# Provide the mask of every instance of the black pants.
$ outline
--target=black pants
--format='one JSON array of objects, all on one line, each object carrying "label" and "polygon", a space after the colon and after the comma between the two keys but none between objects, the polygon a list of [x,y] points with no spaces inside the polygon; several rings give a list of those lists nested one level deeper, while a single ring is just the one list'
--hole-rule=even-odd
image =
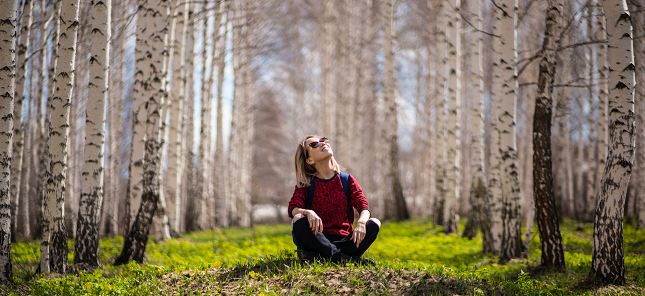
[{"label": "black pants", "polygon": [[311,252],[315,252],[323,258],[331,259],[331,261],[336,262],[340,260],[342,255],[353,256],[362,256],[376,239],[380,229],[378,225],[372,221],[366,222],[366,233],[365,237],[361,242],[358,248],[351,239],[352,233],[345,236],[340,236],[321,233],[316,234],[312,231],[306,218],[302,218],[293,223],[292,234],[294,242],[299,250]]}]

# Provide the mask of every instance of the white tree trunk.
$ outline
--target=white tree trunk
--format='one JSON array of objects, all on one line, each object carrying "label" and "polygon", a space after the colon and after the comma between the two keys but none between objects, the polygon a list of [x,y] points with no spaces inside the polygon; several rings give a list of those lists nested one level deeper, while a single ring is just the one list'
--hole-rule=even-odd
[{"label": "white tree trunk", "polygon": [[[64,274],[67,269],[68,252],[67,235],[64,222],[65,189],[65,183],[67,175],[67,148],[69,141],[70,110],[73,91],[74,72],[78,26],[79,0],[63,0],[61,5],[60,28],[60,33],[58,45],[58,55],[56,67],[56,78],[54,84],[54,93],[48,103],[51,109],[51,118],[49,130],[49,136],[46,153],[49,157],[49,163],[47,173],[47,181],[45,198],[47,205],[45,213],[45,219],[49,225],[51,233],[49,239],[49,266],[53,272]],[[41,273],[50,271],[41,269]]]},{"label": "white tree trunk", "polygon": [[183,160],[185,164],[184,166],[186,171],[186,193],[182,198],[182,204],[185,204],[187,210],[183,220],[184,224],[186,230],[196,230],[194,222],[195,211],[194,206],[195,197],[191,194],[193,189],[189,186],[193,184],[194,168],[193,130],[194,98],[193,94],[194,92],[193,88],[194,64],[195,55],[194,51],[195,35],[195,29],[196,23],[193,19],[194,16],[192,4],[189,3],[187,8],[186,41],[184,57],[185,75],[185,85],[184,94],[186,106],[186,110],[182,115],[182,122],[183,122],[186,136],[182,148],[185,152],[183,157],[186,157],[187,161]]},{"label": "white tree trunk", "polygon": [[173,15],[173,24],[171,28],[174,33],[171,39],[173,57],[172,72],[173,70],[172,90],[170,94],[170,100],[172,105],[169,133],[168,169],[166,177],[166,196],[168,215],[172,229],[179,232],[180,227],[179,223],[180,221],[179,216],[181,212],[182,205],[181,200],[181,189],[183,173],[183,138],[182,134],[183,130],[183,125],[182,118],[184,111],[186,80],[186,72],[184,67],[184,63],[186,54],[185,50],[186,36],[188,26],[185,25],[188,20],[188,3],[183,3],[178,5],[180,1],[174,0],[172,8],[175,12]]},{"label": "white tree trunk", "polygon": [[517,163],[516,126],[517,86],[516,78],[517,72],[515,65],[517,57],[516,44],[517,0],[506,0],[500,2],[495,14],[496,20],[494,32],[502,38],[495,38],[494,47],[498,48],[501,55],[494,61],[500,69],[500,76],[501,87],[499,95],[500,103],[499,113],[494,118],[498,125],[500,144],[500,165],[503,209],[502,207],[502,221],[503,227],[501,251],[501,257],[505,259],[520,257],[521,248],[520,209],[519,182],[517,172]]},{"label": "white tree trunk", "polygon": [[[598,124],[599,128],[598,133],[598,153],[597,158],[595,183],[597,184],[593,198],[589,200],[587,211],[590,215],[587,219],[592,220],[595,212],[597,202],[596,197],[602,185],[601,181],[606,163],[608,151],[608,125],[607,121],[608,113],[609,89],[609,70],[607,60],[607,45],[603,43],[598,43],[598,49],[596,57],[598,68],[599,102],[598,113]],[[606,23],[603,9],[598,9],[596,15],[596,40],[604,40],[607,38],[606,29]]]},{"label": "white tree trunk", "polygon": [[110,52],[109,40],[111,36],[111,0],[92,1],[91,36],[90,81],[88,87],[88,97],[85,124],[85,151],[81,183],[82,187],[80,196],[74,259],[75,264],[84,263],[94,267],[99,267],[99,220],[102,210],[104,190],[104,168],[106,105],[108,98],[108,87]]},{"label": "white tree trunk", "polygon": [[229,14],[227,10],[226,15],[226,20],[224,24],[224,32],[220,42],[220,50],[218,54],[218,75],[217,88],[218,92],[217,97],[217,113],[216,124],[217,128],[216,135],[216,143],[214,169],[215,171],[215,185],[216,203],[217,211],[216,216],[219,226],[223,227],[227,227],[229,223],[228,218],[228,201],[225,188],[227,181],[228,173],[226,175],[224,154],[223,135],[223,114],[222,110],[223,104],[223,93],[222,91],[224,79],[224,73],[226,62],[225,58],[227,45],[227,36],[229,19]]},{"label": "white tree trunk", "polygon": [[147,112],[145,108],[146,100],[152,95],[149,87],[152,68],[151,67],[152,61],[150,57],[150,43],[143,37],[150,33],[145,31],[150,29],[146,21],[146,13],[148,13],[145,9],[139,8],[137,12],[137,33],[135,51],[135,66],[132,115],[132,131],[131,152],[129,168],[129,186],[126,201],[126,213],[128,214],[125,227],[125,233],[128,234],[140,206],[142,190],[144,158],[145,153],[146,133],[146,124]]},{"label": "white tree trunk", "polygon": [[437,69],[437,83],[438,87],[435,92],[435,98],[437,98],[435,126],[437,148],[436,146],[437,153],[435,158],[436,176],[436,190],[432,206],[433,210],[433,223],[435,226],[444,224],[443,213],[443,207],[446,191],[446,171],[448,163],[447,161],[446,122],[446,99],[447,79],[446,70],[448,62],[447,45],[447,36],[446,34],[447,22],[444,11],[447,10],[443,1],[440,1],[437,15],[438,39],[437,53],[439,61]]},{"label": "white tree trunk", "polygon": [[23,104],[25,96],[26,67],[28,63],[26,56],[30,43],[30,31],[32,20],[33,1],[29,0],[25,0],[23,3],[24,8],[22,16],[20,32],[20,41],[17,46],[17,52],[16,61],[18,69],[15,81],[15,89],[13,118],[14,122],[13,131],[13,140],[11,168],[11,187],[10,185],[12,224],[11,222],[12,234],[12,240],[15,241],[15,231],[17,227],[18,209],[20,201],[21,169],[22,168],[25,127],[23,123]]},{"label": "white tree trunk", "polygon": [[[143,189],[139,209],[125,241],[121,255],[115,260],[115,264],[124,264],[132,260],[142,263],[144,258],[148,237],[154,215],[156,210],[166,210],[156,208],[160,206],[165,206],[160,186],[161,156],[162,137],[161,132],[162,121],[161,117],[163,102],[166,95],[166,68],[164,56],[168,37],[167,31],[169,10],[169,0],[159,0],[152,3],[148,2],[139,10],[143,10],[138,21],[143,27],[141,33],[137,38],[149,45],[145,48],[149,56],[150,71],[147,76],[140,77],[143,81],[147,81],[150,96],[146,99],[145,110],[147,115],[145,127],[146,137],[145,147]],[[164,221],[164,231],[167,235],[167,221]]]},{"label": "white tree trunk", "polygon": [[0,142],[0,166],[2,174],[0,180],[1,187],[0,194],[0,281],[4,283],[9,282],[13,282],[12,269],[11,242],[11,215],[10,178],[12,150],[12,132],[14,123],[12,116],[14,105],[16,66],[16,58],[15,54],[16,46],[17,10],[18,0],[0,0],[0,97],[0,116],[4,119],[0,127],[0,134],[3,138]]},{"label": "white tree trunk", "polygon": [[[45,103],[46,107],[39,147],[40,161],[39,166],[40,170],[38,178],[39,185],[37,189],[37,195],[42,196],[41,203],[41,219],[40,223],[42,228],[40,250],[40,272],[45,273],[50,273],[50,238],[52,229],[47,217],[49,211],[46,186],[48,177],[49,166],[51,157],[48,151],[48,143],[52,109],[51,104]],[[48,91],[47,95],[48,99],[53,95],[53,91],[56,74],[56,67],[59,57],[59,46],[52,46],[52,50],[48,74]],[[61,11],[62,1],[57,1],[54,9],[53,18],[55,22],[53,26],[54,28],[53,44],[59,44],[61,25]]]},{"label": "white tree trunk", "polygon": [[384,49],[385,56],[383,66],[383,92],[384,122],[386,122],[383,129],[383,145],[386,150],[381,173],[384,174],[385,200],[386,214],[384,218],[392,218],[396,220],[404,220],[409,218],[408,212],[402,190],[399,169],[399,161],[397,105],[395,92],[396,88],[396,81],[394,65],[395,60],[394,45],[394,41],[396,34],[396,10],[397,12],[396,0],[389,0],[383,3],[384,29],[385,40]]},{"label": "white tree trunk", "polygon": [[[207,229],[208,219],[208,201],[210,200],[209,179],[210,165],[209,167],[210,145],[209,136],[211,100],[211,89],[208,85],[210,80],[208,76],[212,76],[213,72],[211,68],[210,75],[207,75],[207,60],[209,52],[208,47],[209,35],[209,14],[205,13],[203,20],[203,29],[202,33],[203,37],[202,58],[201,105],[201,117],[199,155],[198,182],[199,189],[198,216],[198,225],[199,229],[203,230]],[[209,2],[204,2],[203,7],[203,12],[212,11],[209,7]]]},{"label": "white tree trunk", "polygon": [[[502,159],[500,141],[500,133],[501,127],[498,119],[501,113],[502,84],[504,83],[502,66],[499,62],[503,55],[494,40],[493,53],[493,76],[491,88],[491,120],[490,161],[490,171],[489,188],[490,196],[489,200],[491,215],[491,233],[493,240],[493,252],[497,254],[501,253],[503,229],[502,210],[503,205],[501,180],[502,176]],[[499,29],[502,25],[496,16],[495,25],[494,29]],[[495,12],[497,16],[500,12],[496,9]]]},{"label": "white tree trunk", "polygon": [[323,71],[321,75],[322,81],[321,90],[322,88],[321,98],[322,102],[321,106],[322,118],[322,128],[318,127],[322,132],[323,136],[335,138],[336,132],[336,126],[335,122],[336,116],[336,91],[334,88],[336,85],[336,74],[334,70],[334,55],[336,44],[336,35],[334,22],[337,14],[337,9],[333,0],[324,0],[324,29],[323,33],[324,43],[324,53],[322,61],[323,65]]},{"label": "white tree trunk", "polygon": [[484,93],[483,74],[482,51],[482,33],[478,32],[482,30],[481,8],[479,0],[471,2],[471,19],[475,28],[471,32],[471,66],[472,70],[471,75],[473,91],[472,96],[471,123],[472,132],[471,133],[472,172],[470,198],[469,196],[473,214],[468,218],[475,220],[475,235],[478,225],[482,232],[483,253],[494,252],[493,243],[490,230],[490,209],[488,200],[489,196],[487,182],[485,174],[484,149]]},{"label": "white tree trunk", "polygon": [[634,129],[634,103],[635,69],[634,64],[632,27],[629,13],[625,0],[603,0],[602,4],[607,25],[609,77],[609,111],[609,151],[598,197],[594,223],[593,246],[592,273],[596,278],[616,284],[623,285],[625,281],[625,272],[623,242],[623,207],[633,165],[635,137]]},{"label": "white tree trunk", "polygon": [[448,92],[449,100],[447,130],[447,155],[446,168],[447,172],[446,177],[446,190],[443,219],[444,231],[448,233],[458,233],[459,219],[458,210],[460,202],[460,192],[461,176],[460,171],[461,155],[460,151],[461,141],[460,125],[461,117],[461,71],[460,67],[461,37],[461,18],[459,12],[460,0],[454,0],[446,11],[448,48],[449,70],[449,81]]}]

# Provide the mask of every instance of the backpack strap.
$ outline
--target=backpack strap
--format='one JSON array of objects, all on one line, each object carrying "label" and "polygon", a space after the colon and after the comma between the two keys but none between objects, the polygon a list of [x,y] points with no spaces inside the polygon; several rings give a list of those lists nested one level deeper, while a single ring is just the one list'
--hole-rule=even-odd
[{"label": "backpack strap", "polygon": [[[349,174],[341,171],[340,170],[339,174],[344,192],[347,199],[348,209],[348,217],[353,224],[354,217],[354,213],[353,208],[351,204],[351,197],[348,184],[349,178]],[[305,206],[305,209],[311,209],[312,207],[313,198],[315,191],[315,177],[312,176],[311,181],[310,179],[310,184],[307,190],[308,194]]]},{"label": "backpack strap", "polygon": [[344,192],[347,199],[348,211],[348,217],[351,223],[353,224],[354,220],[354,212],[353,207],[351,203],[351,197],[348,183],[349,179],[349,174],[345,172],[341,171],[340,170],[339,174]]},{"label": "backpack strap", "polygon": [[312,207],[312,203],[315,190],[315,181],[314,183],[315,177],[312,176],[311,181],[310,179],[310,184],[307,190],[308,191],[308,195],[305,206],[305,209],[311,209]]}]

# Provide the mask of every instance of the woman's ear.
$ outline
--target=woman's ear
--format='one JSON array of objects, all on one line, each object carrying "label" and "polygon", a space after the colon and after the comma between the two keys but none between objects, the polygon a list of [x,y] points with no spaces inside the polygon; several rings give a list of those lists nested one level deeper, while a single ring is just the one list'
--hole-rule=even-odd
[{"label": "woman's ear", "polygon": [[306,161],[307,164],[312,165],[316,162],[310,158],[309,157]]}]

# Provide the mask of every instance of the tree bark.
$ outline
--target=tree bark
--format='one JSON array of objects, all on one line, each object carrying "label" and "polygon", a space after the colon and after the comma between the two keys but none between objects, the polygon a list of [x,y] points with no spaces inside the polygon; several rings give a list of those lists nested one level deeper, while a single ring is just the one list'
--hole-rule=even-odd
[{"label": "tree bark", "polygon": [[[476,221],[473,223],[478,226],[482,233],[483,253],[493,252],[494,250],[490,225],[490,207],[488,199],[490,198],[485,174],[484,151],[484,144],[483,140],[484,132],[484,99],[482,57],[482,38],[481,34],[482,26],[481,10],[479,1],[473,1],[471,4],[471,20],[475,28],[471,33],[471,50],[472,55],[471,60],[473,93],[472,98],[473,105],[471,111],[471,125],[472,131],[471,135],[472,171],[472,178],[470,194],[471,212],[469,216],[469,224],[471,219]],[[463,235],[471,239],[477,234],[477,227],[472,232],[468,233],[465,230]]]},{"label": "tree bark", "polygon": [[[598,184],[595,188],[596,195],[589,201],[587,211],[589,213],[588,220],[593,221],[597,204],[596,197],[600,191],[601,183],[608,153],[608,137],[609,139],[607,118],[608,116],[609,87],[609,72],[607,56],[607,52],[608,46],[603,43],[599,43],[596,58],[598,65],[599,102],[598,117],[598,124],[599,128],[598,133],[598,151],[596,169],[595,183]],[[604,40],[607,38],[606,29],[606,22],[604,12],[600,6],[600,0],[598,0],[598,5],[596,23],[596,36],[597,40]]]},{"label": "tree bark", "polygon": [[542,50],[543,56],[539,66],[538,89],[535,108],[535,114],[533,122],[533,141],[534,151],[533,158],[534,198],[542,253],[541,262],[543,266],[552,267],[561,271],[565,270],[564,251],[559,226],[559,221],[555,205],[555,198],[553,188],[553,179],[551,153],[551,128],[553,104],[552,97],[556,66],[556,49],[559,45],[558,36],[561,31],[561,21],[563,9],[562,2],[555,0],[549,0],[546,15],[546,26]]},{"label": "tree bark", "polygon": [[592,274],[597,279],[619,285],[625,285],[625,273],[622,224],[623,220],[623,207],[633,165],[635,139],[634,126],[634,104],[635,68],[634,64],[632,27],[629,13],[625,0],[603,0],[602,5],[607,23],[609,78],[609,111],[609,136],[610,142],[607,164],[604,171],[597,203],[594,222],[593,245]]},{"label": "tree bark", "polygon": [[172,7],[174,11],[172,28],[174,35],[171,39],[173,59],[172,69],[173,73],[172,90],[170,94],[171,108],[172,108],[170,121],[169,136],[168,169],[166,187],[166,199],[168,207],[168,216],[172,229],[177,232],[181,229],[179,225],[182,205],[181,200],[181,190],[183,171],[183,149],[183,137],[181,136],[183,129],[182,117],[185,111],[184,110],[186,81],[186,74],[184,63],[186,55],[185,48],[187,28],[186,23],[188,20],[188,3],[184,3],[180,4],[178,0],[174,0]]},{"label": "tree bark", "polygon": [[214,193],[216,199],[215,203],[217,207],[216,219],[220,227],[227,227],[229,223],[228,218],[228,200],[226,194],[225,187],[227,175],[225,168],[223,137],[223,93],[222,91],[224,79],[224,74],[226,63],[225,57],[226,53],[229,17],[229,12],[227,8],[225,15],[226,19],[224,26],[223,34],[221,38],[218,56],[218,60],[217,103],[216,126],[216,140],[214,169],[215,173],[214,177],[215,187]]},{"label": "tree bark", "polygon": [[20,40],[17,46],[16,64],[18,68],[15,80],[15,90],[13,116],[14,123],[13,128],[13,143],[12,151],[10,192],[11,198],[11,214],[12,242],[16,241],[16,233],[18,213],[18,208],[20,201],[21,168],[23,159],[24,139],[25,134],[24,131],[25,127],[23,123],[23,103],[25,99],[27,90],[25,88],[27,60],[26,55],[30,46],[30,32],[32,20],[33,1],[29,0],[23,1],[23,11],[19,36]]},{"label": "tree bark", "polygon": [[[637,229],[645,228],[645,140],[644,135],[645,131],[644,127],[645,121],[644,115],[645,109],[645,76],[641,75],[636,75],[635,98],[636,130],[636,141],[635,145],[636,149],[634,176],[632,179],[635,196],[635,204],[634,211],[636,223],[635,224]],[[636,0],[630,0],[628,4],[630,12],[634,11],[631,15],[633,26],[634,45],[634,49],[636,73],[645,73],[645,38],[637,38],[645,35],[645,29],[640,25],[645,24],[645,18],[642,11],[638,12],[639,6],[643,4]]]},{"label": "tree bark", "polygon": [[396,31],[395,23],[396,9],[396,0],[392,0],[384,2],[384,27],[385,43],[384,47],[385,57],[383,69],[384,73],[384,79],[383,88],[385,115],[384,119],[387,123],[384,130],[384,140],[387,150],[385,161],[388,164],[384,166],[385,181],[384,184],[390,188],[386,192],[386,201],[390,199],[390,202],[385,204],[386,208],[394,210],[390,218],[394,219],[398,221],[408,219],[409,215],[402,189],[399,170],[398,135],[397,105],[395,95],[396,80],[394,70],[394,60],[395,56],[393,48]]},{"label": "tree bark", "polygon": [[147,116],[145,129],[146,133],[143,185],[143,190],[141,198],[141,204],[124,244],[122,252],[115,260],[115,265],[125,264],[132,260],[143,264],[150,228],[154,214],[160,201],[160,185],[159,174],[161,167],[160,151],[162,143],[161,138],[161,108],[165,94],[165,77],[166,67],[163,57],[167,42],[169,6],[169,0],[158,0],[151,3],[146,1],[145,6],[139,8],[144,12],[140,15],[139,24],[146,24],[142,31],[145,35],[137,36],[150,46],[146,48],[149,59],[151,71],[142,79],[148,82],[148,91],[150,95],[146,103]]},{"label": "tree bark", "polygon": [[499,69],[501,86],[500,93],[500,107],[498,117],[494,117],[498,125],[500,144],[499,148],[501,156],[500,163],[502,203],[502,230],[501,259],[510,259],[519,257],[522,249],[520,221],[519,185],[517,165],[516,127],[515,129],[517,94],[517,70],[515,66],[517,53],[516,46],[517,0],[512,0],[499,1],[495,15],[496,21],[494,33],[502,38],[495,38],[494,45],[498,47],[501,55],[495,62]]},{"label": "tree bark", "polygon": [[[135,51],[135,66],[133,96],[132,119],[132,131],[131,152],[129,168],[129,185],[126,200],[126,220],[124,233],[130,233],[129,229],[132,225],[137,214],[141,201],[144,159],[145,155],[146,131],[146,124],[147,112],[145,108],[146,101],[151,95],[150,80],[152,67],[150,43],[146,38],[151,34],[149,26],[153,25],[145,22],[149,16],[147,14],[152,13],[147,8],[140,5],[138,9],[137,33]],[[153,7],[150,3],[148,7]]]},{"label": "tree bark", "polygon": [[84,162],[82,175],[82,191],[80,195],[76,237],[74,246],[75,250],[74,264],[86,264],[93,267],[99,267],[99,225],[103,202],[104,188],[104,168],[106,105],[108,98],[108,86],[110,51],[109,41],[111,34],[111,0],[102,0],[100,1],[92,1],[91,36],[90,81],[88,87],[88,100],[85,124],[85,145]]},{"label": "tree bark", "polygon": [[446,192],[446,184],[447,148],[445,139],[447,138],[446,131],[446,99],[445,95],[447,87],[447,77],[445,71],[448,61],[447,48],[447,36],[446,34],[447,22],[444,11],[446,8],[443,1],[440,1],[437,16],[438,35],[437,58],[441,60],[438,64],[439,65],[436,78],[438,87],[435,92],[435,97],[437,98],[435,123],[436,129],[436,143],[438,143],[437,150],[437,157],[435,157],[436,173],[436,190],[432,206],[433,226],[443,225],[444,222],[443,211]]},{"label": "tree bark", "polygon": [[461,32],[460,0],[455,0],[450,4],[450,8],[446,10],[449,70],[448,77],[449,82],[448,89],[449,103],[448,110],[447,133],[447,152],[446,173],[447,189],[443,206],[444,230],[447,233],[457,233],[459,226],[459,217],[458,210],[460,202],[460,191],[461,177],[460,173],[461,155],[460,151],[461,141],[460,125],[461,117],[461,71],[460,66],[461,54],[461,40],[460,36]]},{"label": "tree bark", "polygon": [[2,172],[0,180],[1,187],[0,192],[0,281],[4,283],[13,282],[12,267],[11,238],[12,234],[11,223],[11,205],[10,186],[12,150],[12,132],[14,123],[12,115],[14,106],[14,100],[16,85],[16,57],[15,53],[17,40],[16,30],[18,25],[17,18],[17,0],[0,0],[0,111],[0,118],[4,119],[0,127],[0,134],[3,138],[0,142],[0,171]]},{"label": "tree bark", "polygon": [[[50,233],[48,246],[49,250],[49,268],[54,272],[64,274],[67,270],[68,251],[67,236],[64,220],[64,212],[65,196],[68,161],[67,149],[69,142],[70,110],[73,91],[73,84],[75,73],[74,69],[77,44],[77,35],[79,24],[78,20],[80,0],[63,0],[61,4],[60,28],[56,69],[56,76],[54,84],[54,94],[48,102],[51,109],[51,118],[46,153],[49,158],[46,176],[47,180],[45,197],[46,201],[45,219],[49,225]],[[47,273],[50,269],[41,269],[41,272]]]}]

